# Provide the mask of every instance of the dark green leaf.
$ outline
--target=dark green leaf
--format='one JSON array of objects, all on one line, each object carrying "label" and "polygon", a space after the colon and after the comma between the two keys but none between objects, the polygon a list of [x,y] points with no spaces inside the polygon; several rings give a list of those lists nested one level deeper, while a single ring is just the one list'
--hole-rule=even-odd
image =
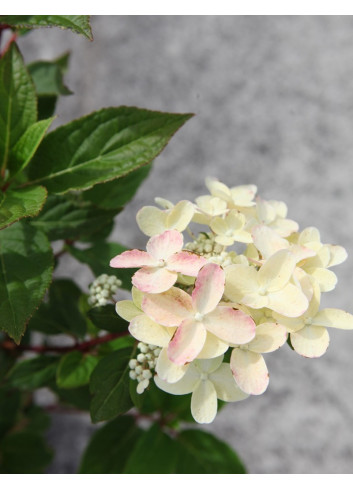
[{"label": "dark green leaf", "polygon": [[38,99],[38,120],[40,121],[44,119],[46,119],[50,117],[54,114],[57,101],[57,96],[40,96]]},{"label": "dark green leaf", "polygon": [[15,43],[12,43],[10,48],[3,58],[0,59],[0,158],[0,167],[2,179],[6,176],[6,169],[12,156],[13,149],[29,127],[33,125],[37,119],[37,112],[36,97],[34,85],[26,69],[21,55]]},{"label": "dark green leaf", "polygon": [[32,404],[26,409],[25,414],[25,419],[26,423],[24,429],[26,433],[42,434],[49,428],[50,424],[50,418],[48,414],[40,407]]},{"label": "dark green leaf", "polygon": [[14,224],[0,232],[0,311],[1,323],[0,328],[6,331],[18,344],[25,331],[26,325],[30,318],[41,301],[52,277],[53,261],[52,249],[45,235],[28,224],[22,221]]},{"label": "dark green leaf", "polygon": [[19,473],[28,474],[41,473],[50,462],[52,459],[53,453],[46,445],[41,435],[31,433],[22,432],[9,434],[4,438],[0,444],[1,461],[0,464],[0,472],[5,473]]},{"label": "dark green leaf", "polygon": [[90,387],[93,397],[90,410],[92,421],[94,422],[109,420],[121,414],[123,414],[131,408],[132,404],[129,393],[129,368],[128,363],[134,351],[130,348],[125,348],[111,353],[101,360],[91,375]]},{"label": "dark green leaf", "polygon": [[70,389],[59,389],[54,382],[49,388],[59,397],[61,403],[73,406],[79,410],[88,411],[90,405],[91,397],[88,385],[76,388]]},{"label": "dark green leaf", "polygon": [[61,358],[57,371],[57,384],[59,388],[66,389],[76,388],[88,384],[90,379],[91,374],[97,365],[99,361],[97,357],[92,355],[83,355],[83,353],[79,351],[73,351],[68,353]]},{"label": "dark green leaf", "polygon": [[27,129],[18,141],[14,146],[10,155],[8,163],[8,168],[10,172],[10,178],[14,177],[17,173],[21,171],[27,166],[37,149],[54,118],[52,117],[35,123],[28,127]]},{"label": "dark green leaf", "polygon": [[127,331],[128,326],[128,322],[118,316],[115,310],[115,306],[111,304],[108,304],[104,306],[95,307],[88,311],[88,317],[98,329],[106,330],[114,333],[117,332],[117,333]]},{"label": "dark green leaf", "polygon": [[23,218],[36,216],[42,208],[47,197],[47,190],[42,186],[36,186],[16,190],[8,189],[5,193],[0,191],[0,229],[4,228]]},{"label": "dark green leaf", "polygon": [[132,336],[128,335],[121,337],[105,343],[103,343],[99,346],[98,351],[99,355],[105,355],[114,351],[120,350],[125,348],[129,348],[131,349],[135,346],[136,341]]},{"label": "dark green leaf", "polygon": [[30,329],[43,332],[47,334],[60,334],[64,333],[80,337],[84,337],[86,330],[86,322],[79,308],[79,303],[81,291],[75,283],[67,279],[58,279],[53,282],[49,290],[49,301],[41,304],[38,310],[34,315],[29,324]]},{"label": "dark green leaf", "polygon": [[67,251],[79,261],[88,265],[91,269],[94,275],[98,276],[102,274],[115,275],[122,281],[122,287],[130,291],[132,286],[131,282],[131,278],[135,270],[133,269],[115,269],[109,266],[110,260],[117,255],[127,250],[127,248],[117,243],[98,242],[91,247],[83,250],[72,246],[67,246]]},{"label": "dark green leaf", "polygon": [[177,445],[167,434],[163,432],[161,428],[158,424],[153,424],[151,428],[140,436],[125,466],[124,473],[143,474],[170,474],[175,473],[178,451]]},{"label": "dark green leaf", "polygon": [[6,24],[16,28],[25,28],[48,27],[54,26],[69,29],[86,37],[91,40],[93,39],[90,26],[88,15],[15,15],[0,15],[0,23]]},{"label": "dark green leaf", "polygon": [[246,473],[245,467],[236,454],[228,445],[211,434],[200,430],[191,429],[191,430],[182,431],[179,435],[177,439],[179,446],[179,453],[176,473],[184,474],[188,473],[229,474],[241,474]]},{"label": "dark green leaf", "polygon": [[114,209],[120,206],[125,206],[134,196],[141,184],[148,175],[152,167],[152,163],[138,169],[119,179],[103,184],[96,185],[91,189],[83,193],[83,198],[94,203],[101,208],[110,209]]},{"label": "dark green leaf", "polygon": [[79,473],[116,474],[123,473],[126,462],[132,451],[135,444],[142,432],[136,425],[134,418],[130,416],[122,416],[109,422],[94,433],[84,453]]},{"label": "dark green leaf", "polygon": [[21,396],[19,390],[9,389],[6,387],[0,388],[0,438],[2,438],[7,431],[13,427],[16,422],[18,415],[18,411],[20,407]]},{"label": "dark green leaf", "polygon": [[62,239],[71,239],[75,240],[83,236],[89,236],[113,222],[115,217],[121,209],[107,210],[103,210],[87,202],[83,202],[73,197],[50,195],[39,217],[32,221],[32,225],[46,233],[51,241]]},{"label": "dark green leaf", "polygon": [[52,356],[37,356],[37,357],[19,362],[10,370],[8,377],[8,381],[11,386],[24,390],[33,390],[48,385],[55,377],[57,367],[60,358]]},{"label": "dark green leaf", "polygon": [[31,183],[40,183],[45,185],[49,192],[61,194],[73,190],[80,190],[87,189],[97,184],[123,177],[135,170],[151,162],[164,148],[173,134],[190,118],[192,114],[172,114],[150,111],[133,107],[119,107],[103,109],[60,127],[46,136],[33,159],[29,171],[29,176]]},{"label": "dark green leaf", "polygon": [[35,85],[36,91],[38,96],[50,96],[69,95],[73,93],[64,85],[63,78],[63,74],[61,66],[54,61],[37,61],[27,66]]}]

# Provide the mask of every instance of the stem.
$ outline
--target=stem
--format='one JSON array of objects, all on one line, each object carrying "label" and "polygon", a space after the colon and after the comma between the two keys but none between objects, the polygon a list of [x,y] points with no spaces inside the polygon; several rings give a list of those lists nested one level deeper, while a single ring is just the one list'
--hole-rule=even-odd
[{"label": "stem", "polygon": [[99,345],[127,335],[129,334],[128,330],[120,333],[111,333],[104,336],[95,338],[81,343],[77,343],[72,346],[49,346],[43,345],[39,346],[25,345],[21,345],[17,346],[10,340],[6,340],[0,344],[0,348],[8,350],[12,350],[31,351],[37,353],[46,353],[50,352],[57,353],[65,353],[73,351],[87,351]]},{"label": "stem", "polygon": [[12,43],[16,41],[18,37],[18,36],[17,32],[14,32],[5,46],[3,50],[0,54],[0,58],[4,56],[10,47]]}]

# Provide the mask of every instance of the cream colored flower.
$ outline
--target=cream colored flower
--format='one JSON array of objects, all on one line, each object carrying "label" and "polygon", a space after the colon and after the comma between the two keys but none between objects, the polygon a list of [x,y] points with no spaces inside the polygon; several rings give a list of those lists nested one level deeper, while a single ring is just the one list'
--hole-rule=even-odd
[{"label": "cream colored flower", "polygon": [[232,210],[225,218],[217,217],[213,218],[209,224],[212,231],[216,234],[215,241],[220,244],[226,246],[230,246],[234,244],[234,242],[248,243],[252,243],[252,238],[251,234],[247,231],[245,229],[246,220],[243,214],[236,210]]},{"label": "cream colored flower", "polygon": [[180,232],[184,231],[192,219],[195,211],[194,205],[188,201],[181,201],[172,208],[166,210],[162,210],[153,206],[146,206],[141,208],[138,212],[136,217],[137,223],[142,232],[148,236],[152,236],[160,234],[167,230],[176,230]]}]

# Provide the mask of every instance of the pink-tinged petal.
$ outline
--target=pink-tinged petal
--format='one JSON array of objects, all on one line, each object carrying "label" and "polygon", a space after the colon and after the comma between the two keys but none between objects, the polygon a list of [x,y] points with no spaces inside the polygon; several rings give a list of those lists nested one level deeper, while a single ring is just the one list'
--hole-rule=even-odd
[{"label": "pink-tinged petal", "polygon": [[178,395],[183,395],[191,393],[197,385],[200,377],[198,372],[193,365],[185,366],[186,372],[178,381],[172,383],[162,379],[158,376],[154,376],[154,380],[157,386],[162,390],[171,394]]},{"label": "pink-tinged petal", "polygon": [[184,291],[175,287],[173,287],[166,292],[159,294],[146,294],[142,302],[142,310],[150,317],[158,323],[167,326],[179,326],[184,319],[192,316],[193,312],[191,297]]},{"label": "pink-tinged petal", "polygon": [[[180,381],[191,366],[190,364],[181,366],[174,363],[169,360],[167,353],[167,348],[163,348],[159,354],[156,366],[156,371],[160,379],[165,381],[169,383],[174,383]],[[190,386],[191,388],[189,392],[191,392],[199,377],[198,373],[195,368],[191,368],[190,372],[186,379],[188,383],[188,381],[194,382]]]},{"label": "pink-tinged petal", "polygon": [[230,365],[234,378],[241,390],[249,394],[256,395],[262,394],[267,388],[269,381],[269,376],[266,364],[261,354],[243,350],[237,348],[232,351]]},{"label": "pink-tinged petal", "polygon": [[248,348],[252,351],[258,353],[265,353],[272,352],[279,348],[286,342],[287,338],[287,331],[284,325],[275,323],[271,323],[262,323],[256,327],[256,335],[254,339],[249,343]]},{"label": "pink-tinged petal", "polygon": [[173,230],[167,230],[161,234],[151,237],[146,246],[147,252],[156,260],[166,260],[174,254],[181,251],[183,244],[183,235],[179,231]]},{"label": "pink-tinged petal", "polygon": [[194,253],[186,251],[182,251],[173,255],[167,260],[166,267],[167,269],[190,276],[196,277],[199,271],[208,261],[203,257]]},{"label": "pink-tinged petal", "polygon": [[197,358],[200,359],[209,359],[217,357],[223,354],[227,351],[229,347],[228,343],[224,342],[214,335],[208,331],[207,334],[205,343],[202,349]]},{"label": "pink-tinged petal", "polygon": [[145,266],[154,266],[158,265],[158,261],[148,254],[147,252],[138,250],[129,250],[131,251],[126,251],[110,260],[110,266],[116,268],[137,268]]},{"label": "pink-tinged petal", "polygon": [[250,396],[248,394],[243,392],[238,386],[235,381],[231,371],[229,363],[223,363],[217,370],[209,375],[209,380],[213,383],[216,390],[217,398],[223,401],[228,402],[233,402],[242,400]]},{"label": "pink-tinged petal", "polygon": [[174,333],[174,328],[168,328],[160,325],[154,321],[144,314],[140,314],[140,315],[132,319],[129,325],[129,331],[132,336],[138,340],[148,344],[155,345],[161,347],[166,347],[171,339]]},{"label": "pink-tinged petal", "polygon": [[202,424],[207,423],[211,423],[216,416],[217,412],[217,396],[215,388],[212,382],[208,380],[200,381],[193,392],[191,400],[191,412],[193,417],[198,423]]},{"label": "pink-tinged petal", "polygon": [[301,355],[310,358],[316,358],[322,356],[326,351],[329,345],[329,335],[325,327],[319,326],[306,326],[302,329],[294,333],[291,333],[290,337],[291,343],[295,351]]},{"label": "pink-tinged petal", "polygon": [[141,291],[147,293],[151,293],[155,294],[164,292],[170,289],[175,283],[177,279],[177,273],[170,271],[165,268],[154,267],[152,268],[148,267],[144,267],[135,273],[132,278],[132,284]]},{"label": "pink-tinged petal", "polygon": [[204,326],[201,322],[197,322],[191,319],[191,320],[184,320],[178,328],[173,338],[168,347],[168,358],[174,363],[178,365],[183,365],[195,359],[203,348],[206,338],[206,330]]},{"label": "pink-tinged petal", "polygon": [[214,310],[220,301],[223,295],[225,282],[225,274],[222,268],[218,265],[211,263],[209,263],[200,270],[195,283],[195,287],[192,293],[192,303],[197,311],[202,314],[206,314]]},{"label": "pink-tinged petal", "polygon": [[252,318],[240,310],[235,310],[230,307],[219,306],[213,311],[204,317],[203,322],[207,330],[222,340],[231,344],[244,344],[250,342],[255,336],[256,327]]}]

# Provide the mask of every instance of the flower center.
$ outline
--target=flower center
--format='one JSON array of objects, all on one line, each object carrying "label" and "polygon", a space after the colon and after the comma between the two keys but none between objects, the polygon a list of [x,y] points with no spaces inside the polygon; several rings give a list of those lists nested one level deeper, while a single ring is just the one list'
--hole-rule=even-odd
[{"label": "flower center", "polygon": [[195,315],[195,319],[197,322],[201,322],[203,320],[204,316],[204,315],[198,312]]},{"label": "flower center", "polygon": [[202,373],[201,374],[200,378],[203,382],[204,381],[208,379],[208,374],[204,372]]}]

